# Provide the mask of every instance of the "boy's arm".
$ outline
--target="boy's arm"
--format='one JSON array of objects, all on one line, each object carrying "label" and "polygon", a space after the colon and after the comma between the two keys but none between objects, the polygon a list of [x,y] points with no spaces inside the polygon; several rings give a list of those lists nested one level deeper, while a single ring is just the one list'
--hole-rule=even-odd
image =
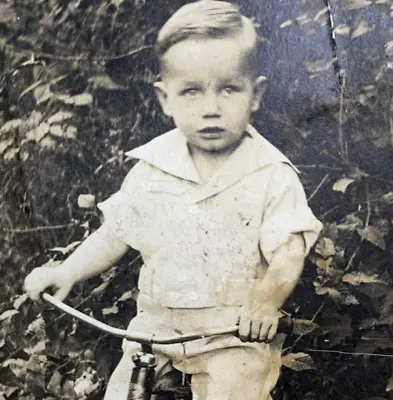
[{"label": "boy's arm", "polygon": [[71,275],[75,283],[97,275],[108,269],[128,251],[128,246],[121,241],[113,234],[108,226],[104,223],[101,227],[89,236],[58,268],[59,272],[65,276]]},{"label": "boy's arm", "polygon": [[41,292],[50,287],[57,287],[56,297],[62,300],[66,297],[72,287],[76,282],[84,280],[99,274],[108,269],[127,252],[128,246],[121,241],[112,233],[108,226],[104,223],[98,230],[93,233],[58,267],[53,268],[45,267],[40,267],[33,270],[27,277],[25,281],[25,289],[31,298],[38,299]]},{"label": "boy's arm", "polygon": [[279,310],[283,305],[288,296],[292,293],[303,270],[305,255],[306,252],[304,240],[302,234],[291,234],[286,244],[278,248],[274,253],[270,264],[264,277],[257,286],[255,286],[249,296],[247,302],[242,309],[239,325],[239,337],[245,341],[249,340],[254,341],[271,341],[274,337],[277,331]]}]

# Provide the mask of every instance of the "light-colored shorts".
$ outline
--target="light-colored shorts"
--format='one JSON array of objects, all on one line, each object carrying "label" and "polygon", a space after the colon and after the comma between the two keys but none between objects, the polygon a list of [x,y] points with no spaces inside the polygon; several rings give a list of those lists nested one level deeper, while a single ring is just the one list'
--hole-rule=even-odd
[{"label": "light-colored shorts", "polygon": [[[281,365],[281,351],[283,340],[283,335],[277,335],[272,344],[244,342],[232,335],[225,335],[191,341],[184,344],[164,345],[152,346],[158,359],[158,364],[156,372],[158,376],[174,368],[192,376],[191,386],[194,400],[238,400],[244,398],[251,400],[267,400],[271,399],[270,393],[278,381]],[[229,307],[194,309],[171,309],[163,307],[153,301],[147,295],[140,293],[138,300],[138,314],[130,323],[128,329],[154,333],[158,336],[166,336],[236,325],[238,320],[239,307]],[[133,364],[131,356],[142,349],[138,343],[123,341],[123,347],[124,355],[110,379],[104,400],[126,400]]]}]

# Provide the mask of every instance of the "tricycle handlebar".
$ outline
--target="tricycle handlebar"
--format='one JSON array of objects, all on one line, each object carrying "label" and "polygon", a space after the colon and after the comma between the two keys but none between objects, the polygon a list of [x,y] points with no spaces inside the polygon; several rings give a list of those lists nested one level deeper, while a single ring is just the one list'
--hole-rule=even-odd
[{"label": "tricycle handlebar", "polygon": [[[123,329],[113,327],[95,319],[71,307],[47,293],[43,293],[42,298],[46,301],[62,311],[104,332],[117,337],[143,344],[170,344],[181,343],[194,340],[213,336],[238,333],[238,327],[237,325],[221,328],[210,329],[200,332],[174,335],[172,336],[157,336],[154,334],[136,331],[128,332]],[[291,333],[293,329],[293,320],[289,317],[284,317],[279,320],[278,333]]]}]

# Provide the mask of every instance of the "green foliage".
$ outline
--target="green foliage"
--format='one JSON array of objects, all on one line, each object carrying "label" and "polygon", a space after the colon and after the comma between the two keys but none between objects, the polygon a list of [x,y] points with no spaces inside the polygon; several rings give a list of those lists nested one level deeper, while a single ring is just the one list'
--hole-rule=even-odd
[{"label": "green foliage", "polygon": [[[160,112],[151,88],[157,70],[152,50],[156,32],[169,15],[186,1],[147,2],[136,0],[109,0],[98,2],[87,0],[16,0],[0,3],[0,226],[2,290],[0,296],[0,399],[101,399],[108,378],[120,356],[120,342],[88,328],[41,304],[34,304],[22,294],[22,282],[27,273],[36,266],[61,261],[86,237],[99,226],[100,218],[95,204],[117,190],[132,164],[124,155],[124,151],[146,142],[169,127],[170,123]],[[288,338],[283,357],[284,369],[276,397],[295,399],[353,399],[390,398],[392,390],[392,359],[378,354],[393,355],[392,335],[393,311],[392,280],[393,235],[392,126],[392,42],[381,44],[385,53],[375,61],[372,84],[364,86],[355,96],[342,96],[342,103],[312,111],[306,121],[294,121],[285,113],[274,115],[286,141],[282,147],[298,165],[313,210],[324,223],[324,232],[309,257],[301,283],[287,304],[288,312],[303,321],[303,335]],[[75,287],[67,302],[83,311],[113,325],[123,328],[135,312],[134,292],[140,261],[137,254],[131,253],[106,274]],[[374,29],[359,13],[373,5],[390,9],[392,1],[343,0],[334,3],[353,16],[352,23],[338,24],[335,34],[355,41],[374,33]],[[283,31],[297,26],[305,36],[322,24],[325,8],[313,13],[303,13],[295,20],[286,20],[280,25]],[[304,60],[304,68],[310,79],[317,79],[328,71],[334,60]],[[265,114],[264,109],[255,119],[256,125]]]}]

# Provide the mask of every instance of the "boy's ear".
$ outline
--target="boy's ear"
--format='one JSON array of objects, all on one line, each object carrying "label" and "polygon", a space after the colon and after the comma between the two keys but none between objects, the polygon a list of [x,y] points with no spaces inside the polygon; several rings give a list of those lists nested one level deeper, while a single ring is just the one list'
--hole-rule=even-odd
[{"label": "boy's ear", "polygon": [[169,105],[167,91],[165,85],[162,81],[158,81],[153,84],[156,94],[163,111],[167,116],[172,117],[172,113]]},{"label": "boy's ear", "polygon": [[252,112],[254,112],[258,110],[260,106],[261,99],[267,87],[267,79],[265,76],[261,75],[256,78],[255,77],[253,88],[253,97],[251,107]]}]

